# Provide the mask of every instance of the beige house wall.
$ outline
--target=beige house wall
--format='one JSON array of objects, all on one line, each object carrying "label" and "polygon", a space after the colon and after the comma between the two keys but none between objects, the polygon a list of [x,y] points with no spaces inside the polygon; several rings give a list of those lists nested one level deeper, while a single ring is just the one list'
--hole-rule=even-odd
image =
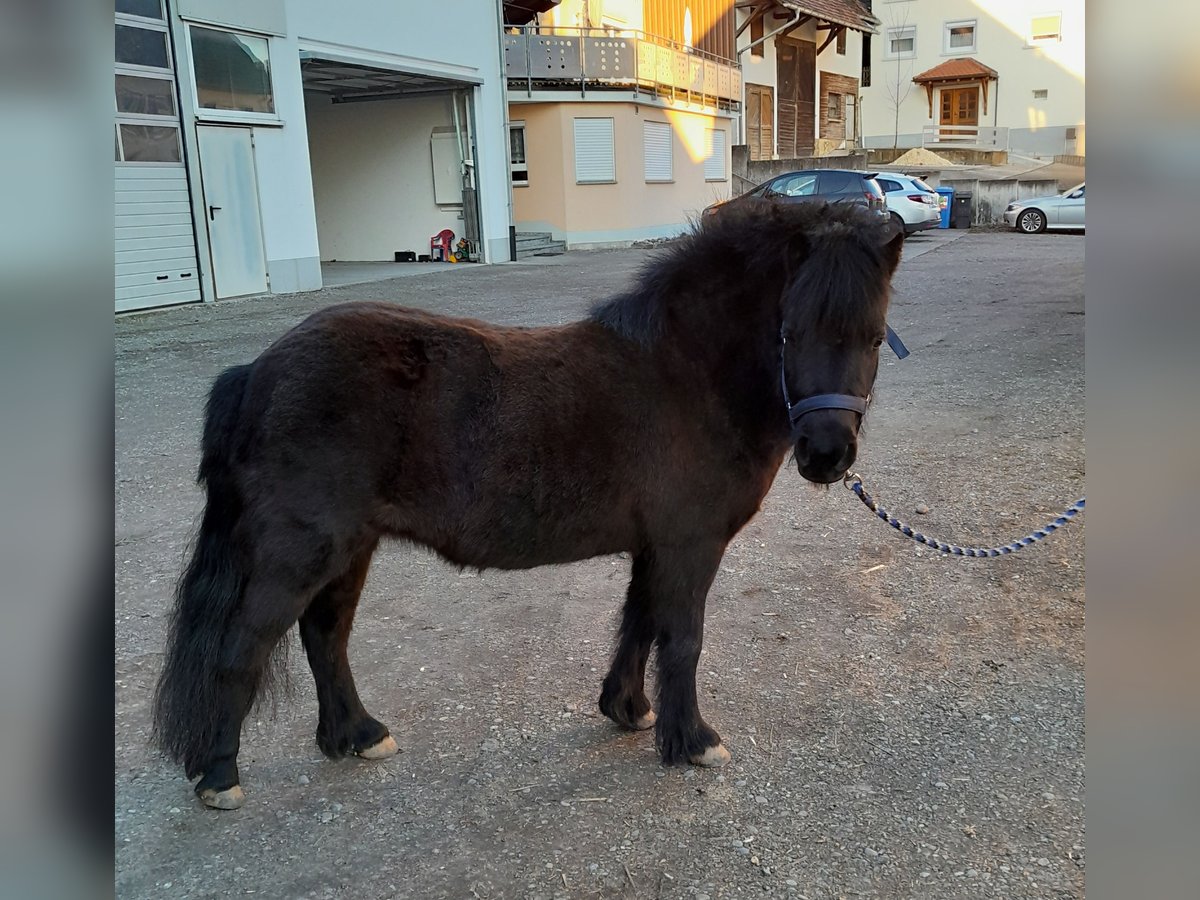
[{"label": "beige house wall", "polygon": [[[730,151],[734,138],[729,117],[631,102],[510,103],[510,120],[524,121],[529,187],[514,186],[514,215],[518,231],[548,231],[574,248],[616,246],[640,239],[673,236],[684,231],[705,206],[730,197]],[[577,116],[613,118],[615,183],[577,184],[574,166],[574,120]],[[643,123],[647,121],[667,123],[672,129],[672,180],[668,183],[646,182],[644,166]],[[726,132],[722,180],[705,180],[706,130],[712,128]]]}]

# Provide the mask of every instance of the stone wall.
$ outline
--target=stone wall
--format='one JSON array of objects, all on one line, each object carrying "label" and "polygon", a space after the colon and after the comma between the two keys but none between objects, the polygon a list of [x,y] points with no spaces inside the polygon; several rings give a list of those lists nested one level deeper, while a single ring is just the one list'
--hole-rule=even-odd
[{"label": "stone wall", "polygon": [[732,160],[731,169],[734,176],[733,196],[740,195],[753,187],[778,175],[793,171],[812,169],[864,169],[867,163],[866,152],[858,151],[842,155],[771,160],[750,160],[748,145],[734,145],[732,149]]},{"label": "stone wall", "polygon": [[939,180],[925,179],[933,186],[953,187],[957,192],[972,191],[972,225],[994,225],[1003,224],[1003,213],[1009,203],[1015,200],[1049,196],[1059,193],[1074,185],[1060,186],[1058,181],[1051,179],[1028,180],[1010,179],[987,181],[943,178]]}]

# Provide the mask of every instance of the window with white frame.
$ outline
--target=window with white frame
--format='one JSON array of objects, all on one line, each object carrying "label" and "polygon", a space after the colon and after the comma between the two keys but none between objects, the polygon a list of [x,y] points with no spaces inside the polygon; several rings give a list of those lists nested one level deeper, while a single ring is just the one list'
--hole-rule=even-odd
[{"label": "window with white frame", "polygon": [[182,150],[175,78],[162,0],[117,0],[115,7],[115,46],[114,95],[116,119],[115,160],[120,163],[182,164]]},{"label": "window with white frame", "polygon": [[643,125],[644,167],[644,178],[648,183],[673,181],[672,130],[669,123],[646,121]]},{"label": "window with white frame", "polygon": [[526,156],[525,129],[525,122],[510,122],[509,132],[510,140],[510,170],[513,186],[525,186],[529,185],[528,174],[528,166]]},{"label": "window with white frame", "polygon": [[1060,42],[1062,40],[1061,13],[1055,13],[1036,16],[1031,19],[1030,30],[1030,43],[1035,44]]},{"label": "window with white frame", "polygon": [[965,20],[944,23],[944,42],[943,53],[950,55],[966,54],[976,52],[977,44],[977,20]]},{"label": "window with white frame", "polygon": [[611,117],[578,117],[573,119],[575,175],[578,184],[615,183],[614,121]]},{"label": "window with white frame", "polygon": [[189,24],[188,31],[196,100],[200,117],[241,120],[277,120],[272,84],[268,41],[266,37]]},{"label": "window with white frame", "polygon": [[885,58],[892,59],[912,58],[916,56],[916,44],[917,30],[915,26],[906,26],[887,29],[886,40],[887,40]]},{"label": "window with white frame", "polygon": [[726,155],[727,133],[722,129],[706,129],[706,137],[704,167],[704,176],[706,181],[727,181],[725,159]]}]

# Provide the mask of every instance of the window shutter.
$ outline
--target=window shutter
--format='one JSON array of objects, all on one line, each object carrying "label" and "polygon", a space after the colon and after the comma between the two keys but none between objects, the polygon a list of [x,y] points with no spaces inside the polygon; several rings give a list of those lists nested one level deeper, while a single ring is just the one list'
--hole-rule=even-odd
[{"label": "window shutter", "polygon": [[673,178],[672,155],[672,130],[670,125],[666,123],[645,121],[643,125],[644,149],[644,174],[646,182],[669,182]]},{"label": "window shutter", "polygon": [[726,181],[725,165],[726,145],[726,131],[719,129],[707,129],[706,133],[707,139],[706,144],[707,154],[704,164],[704,176],[707,181]]},{"label": "window shutter", "polygon": [[577,183],[602,183],[615,181],[614,139],[614,126],[612,118],[575,118],[573,122],[574,128],[574,146],[576,179]]}]

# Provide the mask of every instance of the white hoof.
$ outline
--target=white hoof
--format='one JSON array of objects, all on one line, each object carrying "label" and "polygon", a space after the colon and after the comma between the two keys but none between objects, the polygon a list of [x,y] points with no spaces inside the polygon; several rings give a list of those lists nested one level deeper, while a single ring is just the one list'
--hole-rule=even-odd
[{"label": "white hoof", "polygon": [[651,728],[655,725],[657,718],[655,710],[651,710],[637,719],[633,725],[634,730],[647,730]]},{"label": "white hoof", "polygon": [[206,789],[200,793],[200,798],[205,805],[215,809],[230,810],[239,808],[245,803],[245,795],[240,785],[235,785],[219,792],[211,789]]},{"label": "white hoof", "polygon": [[363,759],[372,760],[384,759],[396,755],[399,751],[398,745],[392,736],[388,735],[377,743],[364,749],[357,751],[357,755]]},{"label": "white hoof", "polygon": [[722,745],[718,745],[707,748],[704,753],[692,756],[689,760],[693,765],[707,767],[719,767],[729,762],[731,758],[730,752]]}]

